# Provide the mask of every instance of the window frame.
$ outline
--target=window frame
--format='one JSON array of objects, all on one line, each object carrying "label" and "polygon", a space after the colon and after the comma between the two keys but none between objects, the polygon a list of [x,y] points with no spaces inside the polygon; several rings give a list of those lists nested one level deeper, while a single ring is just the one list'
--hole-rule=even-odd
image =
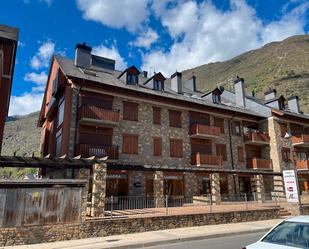
[{"label": "window frame", "polygon": [[[123,154],[134,155],[138,155],[139,153],[139,135],[135,134],[131,134],[126,133],[122,134],[122,152]],[[135,142],[136,144],[136,148],[132,146],[135,145],[135,144],[131,144],[130,146],[130,143],[132,143]],[[136,141],[132,140],[134,139],[138,139]],[[125,147],[128,146],[130,147]],[[126,140],[127,139],[129,140]],[[129,146],[128,144],[129,143]]]}]

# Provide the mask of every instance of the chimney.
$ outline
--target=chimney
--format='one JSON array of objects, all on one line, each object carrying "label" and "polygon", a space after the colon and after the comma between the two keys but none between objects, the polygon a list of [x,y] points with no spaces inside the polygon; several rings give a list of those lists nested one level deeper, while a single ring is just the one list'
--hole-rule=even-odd
[{"label": "chimney", "polygon": [[299,99],[298,96],[292,96],[288,98],[288,106],[289,110],[296,113],[300,113],[299,103]]},{"label": "chimney", "polygon": [[171,89],[176,92],[178,93],[182,93],[182,73],[176,71],[171,77]]},{"label": "chimney", "polygon": [[236,106],[245,108],[245,94],[244,79],[237,76],[237,78],[234,82],[234,86],[236,98]]},{"label": "chimney", "polygon": [[143,74],[144,78],[148,78],[148,72],[147,71],[143,71]]},{"label": "chimney", "polygon": [[265,99],[266,101],[274,98],[277,96],[277,92],[276,89],[271,89],[269,90],[264,93]]},{"label": "chimney", "polygon": [[91,54],[92,48],[86,45],[86,43],[82,43],[84,44],[77,44],[75,50],[75,66],[82,67],[82,68],[86,68],[90,67],[91,63]]}]

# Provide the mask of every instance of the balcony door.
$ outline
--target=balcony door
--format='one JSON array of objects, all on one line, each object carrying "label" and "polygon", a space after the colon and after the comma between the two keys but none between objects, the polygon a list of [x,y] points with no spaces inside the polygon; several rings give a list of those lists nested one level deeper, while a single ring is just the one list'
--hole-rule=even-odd
[{"label": "balcony door", "polygon": [[198,153],[203,154],[211,155],[212,153],[212,141],[208,139],[200,139],[192,138],[191,141],[191,154],[193,155]]}]

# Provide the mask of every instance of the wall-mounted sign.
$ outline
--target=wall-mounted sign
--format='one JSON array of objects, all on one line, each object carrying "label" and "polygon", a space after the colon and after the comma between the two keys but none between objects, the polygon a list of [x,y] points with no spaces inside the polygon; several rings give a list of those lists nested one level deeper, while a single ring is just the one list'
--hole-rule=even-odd
[{"label": "wall-mounted sign", "polygon": [[128,178],[127,174],[107,174],[107,179],[127,179]]},{"label": "wall-mounted sign", "polygon": [[164,178],[166,180],[183,180],[183,176],[179,175],[165,175]]},{"label": "wall-mounted sign", "polygon": [[285,188],[286,198],[287,202],[295,203],[299,203],[299,197],[298,188],[297,184],[298,184],[296,177],[295,170],[284,170],[283,172],[283,176]]}]

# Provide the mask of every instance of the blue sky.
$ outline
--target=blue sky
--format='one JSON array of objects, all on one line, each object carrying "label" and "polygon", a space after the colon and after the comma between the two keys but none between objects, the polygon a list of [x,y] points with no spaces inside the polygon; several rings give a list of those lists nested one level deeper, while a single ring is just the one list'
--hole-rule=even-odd
[{"label": "blue sky", "polygon": [[116,59],[116,68],[122,69],[133,64],[142,69],[150,72],[161,71],[168,77],[176,70],[182,70],[210,62],[226,60],[246,51],[257,48],[269,42],[281,40],[293,35],[307,33],[309,29],[309,1],[300,0],[195,0],[84,0],[9,0],[1,2],[0,17],[0,23],[20,28],[20,34],[10,110],[9,115],[24,114],[39,110],[48,73],[51,56],[56,53],[73,59],[75,44],[79,42],[85,42],[93,47],[93,52],[99,55]]}]

